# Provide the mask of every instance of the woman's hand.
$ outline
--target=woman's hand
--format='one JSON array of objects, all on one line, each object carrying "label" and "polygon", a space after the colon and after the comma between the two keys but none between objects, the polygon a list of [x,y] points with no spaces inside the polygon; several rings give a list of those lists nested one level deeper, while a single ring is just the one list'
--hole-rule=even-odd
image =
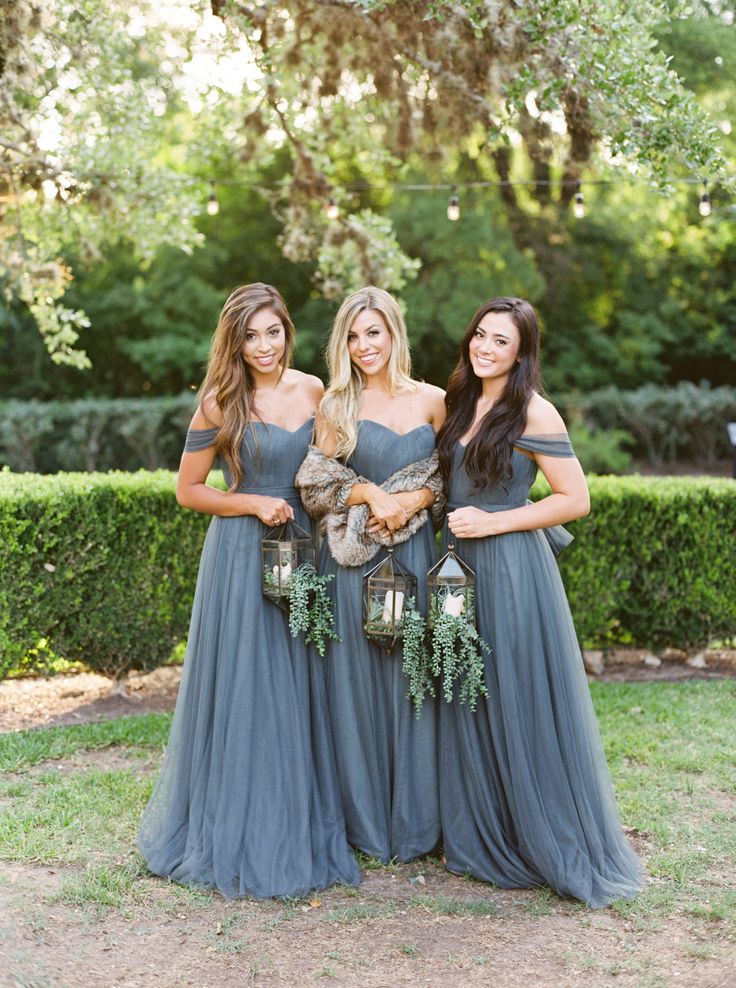
[{"label": "woman's hand", "polygon": [[[398,492],[392,495],[400,503],[406,514],[405,524],[421,510],[431,507],[435,499],[434,493],[429,488],[422,488],[415,491]],[[387,531],[386,525],[371,514],[365,530],[370,534]]]},{"label": "woman's hand", "polygon": [[365,529],[369,532],[384,529],[390,532],[396,531],[408,522],[409,515],[402,505],[398,495],[389,494],[376,486],[366,495],[366,502],[369,506],[371,513],[371,517]]},{"label": "woman's hand", "polygon": [[458,538],[479,538],[503,533],[503,529],[500,516],[505,512],[487,512],[473,506],[467,506],[448,513],[447,520],[449,528],[453,535]]},{"label": "woman's hand", "polygon": [[283,523],[294,518],[294,512],[292,507],[285,499],[261,495],[252,495],[254,502],[254,514],[266,525],[272,527]]}]

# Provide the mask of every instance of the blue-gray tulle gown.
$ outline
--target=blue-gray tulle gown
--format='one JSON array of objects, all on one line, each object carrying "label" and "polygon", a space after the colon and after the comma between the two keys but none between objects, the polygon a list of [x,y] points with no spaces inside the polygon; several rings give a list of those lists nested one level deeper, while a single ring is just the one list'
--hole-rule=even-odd
[{"label": "blue-gray tulle gown", "polygon": [[[349,841],[357,848],[385,862],[394,857],[404,862],[431,851],[440,838],[435,702],[428,699],[418,719],[407,695],[407,683],[402,670],[403,657],[400,644],[388,657],[379,646],[367,640],[363,631],[362,602],[362,578],[386,553],[382,548],[366,566],[341,567],[332,559],[326,540],[322,547],[320,571],[334,576],[329,589],[336,601],[337,629],[342,641],[329,644],[325,664],[330,719],[334,737],[339,784]],[[433,454],[435,433],[429,423],[402,435],[369,419],[358,422],[358,443],[349,464],[358,474],[379,485],[397,470]],[[394,556],[418,578],[418,607],[424,611],[426,571],[435,563],[436,551],[432,522],[428,522],[408,541],[395,547]]]},{"label": "blue-gray tulle gown", "polygon": [[[557,892],[598,907],[620,897],[633,897],[643,884],[639,860],[624,838],[566,595],[549,541],[541,529],[478,539],[454,539],[456,552],[475,570],[478,630],[494,651],[484,659],[489,698],[479,698],[476,713],[456,701],[440,704],[440,787],[445,854],[448,868],[507,888],[549,885]],[[524,437],[518,440],[512,455],[512,477],[505,491],[500,485],[475,492],[462,463],[463,447],[457,444],[447,511],[470,504],[491,512],[524,505],[538,468],[520,449],[556,456],[574,456],[568,437]]]},{"label": "blue-gray tulle gown", "polygon": [[[260,542],[267,529],[255,516],[215,517],[211,521],[201,558],[182,679],[169,741],[158,782],[142,819],[137,841],[151,872],[183,882],[219,889],[226,897],[298,896],[336,882],[358,884],[359,870],[347,841],[337,787],[320,657],[299,638],[291,638],[286,614],[262,596]],[[242,490],[286,498],[294,508],[297,524],[310,527],[292,480],[307,451],[312,420],[294,432],[256,422],[257,455],[252,437],[246,436],[242,449],[245,472]],[[213,445],[216,430],[189,430],[186,450],[199,450]]]}]

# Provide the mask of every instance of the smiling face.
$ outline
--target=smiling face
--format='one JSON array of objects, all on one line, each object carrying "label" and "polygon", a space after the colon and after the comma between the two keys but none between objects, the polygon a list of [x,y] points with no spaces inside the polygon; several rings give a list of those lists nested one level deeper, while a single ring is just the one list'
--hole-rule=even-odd
[{"label": "smiling face", "polygon": [[518,358],[520,345],[520,334],[510,314],[506,312],[491,312],[486,313],[480,321],[468,344],[470,362],[476,376],[482,380],[502,381],[507,379]]},{"label": "smiling face", "polygon": [[245,332],[242,354],[245,361],[256,373],[266,375],[278,370],[284,355],[286,340],[285,328],[280,318],[273,309],[265,307],[260,309],[249,318]]},{"label": "smiling face", "polygon": [[347,337],[349,355],[352,362],[367,376],[376,376],[386,371],[392,351],[392,339],[382,314],[374,310],[367,309],[360,312],[353,322]]}]

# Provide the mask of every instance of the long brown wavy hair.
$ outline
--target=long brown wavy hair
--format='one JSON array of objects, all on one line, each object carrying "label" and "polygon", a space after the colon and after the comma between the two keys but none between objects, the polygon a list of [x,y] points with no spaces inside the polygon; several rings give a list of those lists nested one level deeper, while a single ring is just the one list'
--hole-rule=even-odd
[{"label": "long brown wavy hair", "polygon": [[255,385],[251,369],[243,357],[246,331],[250,320],[260,309],[269,308],[280,318],[285,330],[285,348],[280,367],[279,380],[291,362],[295,331],[284,300],[277,289],[264,283],[254,283],[236,288],[224,304],[213,337],[206,374],[198,394],[199,407],[208,422],[205,403],[214,400],[224,418],[216,439],[216,451],[223,457],[231,478],[229,490],[235,491],[243,481],[241,446],[247,428],[253,429],[252,423],[256,415],[254,408]]},{"label": "long brown wavy hair", "polygon": [[478,399],[482,392],[482,380],[475,375],[469,356],[469,345],[481,320],[490,312],[508,313],[520,335],[519,352],[503,392],[482,419],[464,451],[463,463],[477,490],[497,483],[506,484],[511,477],[511,456],[513,445],[526,428],[528,404],[533,394],[542,388],[538,364],[539,332],[536,312],[528,301],[513,297],[496,297],[482,305],[473,316],[463,337],[459,361],[449,379],[445,399],[448,414],[436,438],[441,471],[445,484],[449,484],[455,446],[472,425]]}]

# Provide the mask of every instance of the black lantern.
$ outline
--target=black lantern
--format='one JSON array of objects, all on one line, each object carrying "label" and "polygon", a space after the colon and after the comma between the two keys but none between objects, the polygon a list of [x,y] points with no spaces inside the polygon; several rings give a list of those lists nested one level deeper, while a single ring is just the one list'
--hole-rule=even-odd
[{"label": "black lantern", "polygon": [[417,578],[393,557],[393,550],[389,548],[385,557],[363,577],[363,610],[364,630],[367,638],[381,646],[387,654],[391,652],[403,635],[404,621],[407,607],[416,600]]},{"label": "black lantern", "polygon": [[430,630],[438,616],[443,613],[463,619],[470,624],[475,624],[475,573],[454,551],[453,543],[449,543],[447,552],[427,574],[427,622]]},{"label": "black lantern", "polygon": [[270,529],[263,538],[261,544],[262,572],[262,585],[263,593],[267,598],[287,612],[289,608],[289,600],[295,572],[301,566],[307,564],[315,567],[315,547],[312,535],[290,520],[283,524]]}]

